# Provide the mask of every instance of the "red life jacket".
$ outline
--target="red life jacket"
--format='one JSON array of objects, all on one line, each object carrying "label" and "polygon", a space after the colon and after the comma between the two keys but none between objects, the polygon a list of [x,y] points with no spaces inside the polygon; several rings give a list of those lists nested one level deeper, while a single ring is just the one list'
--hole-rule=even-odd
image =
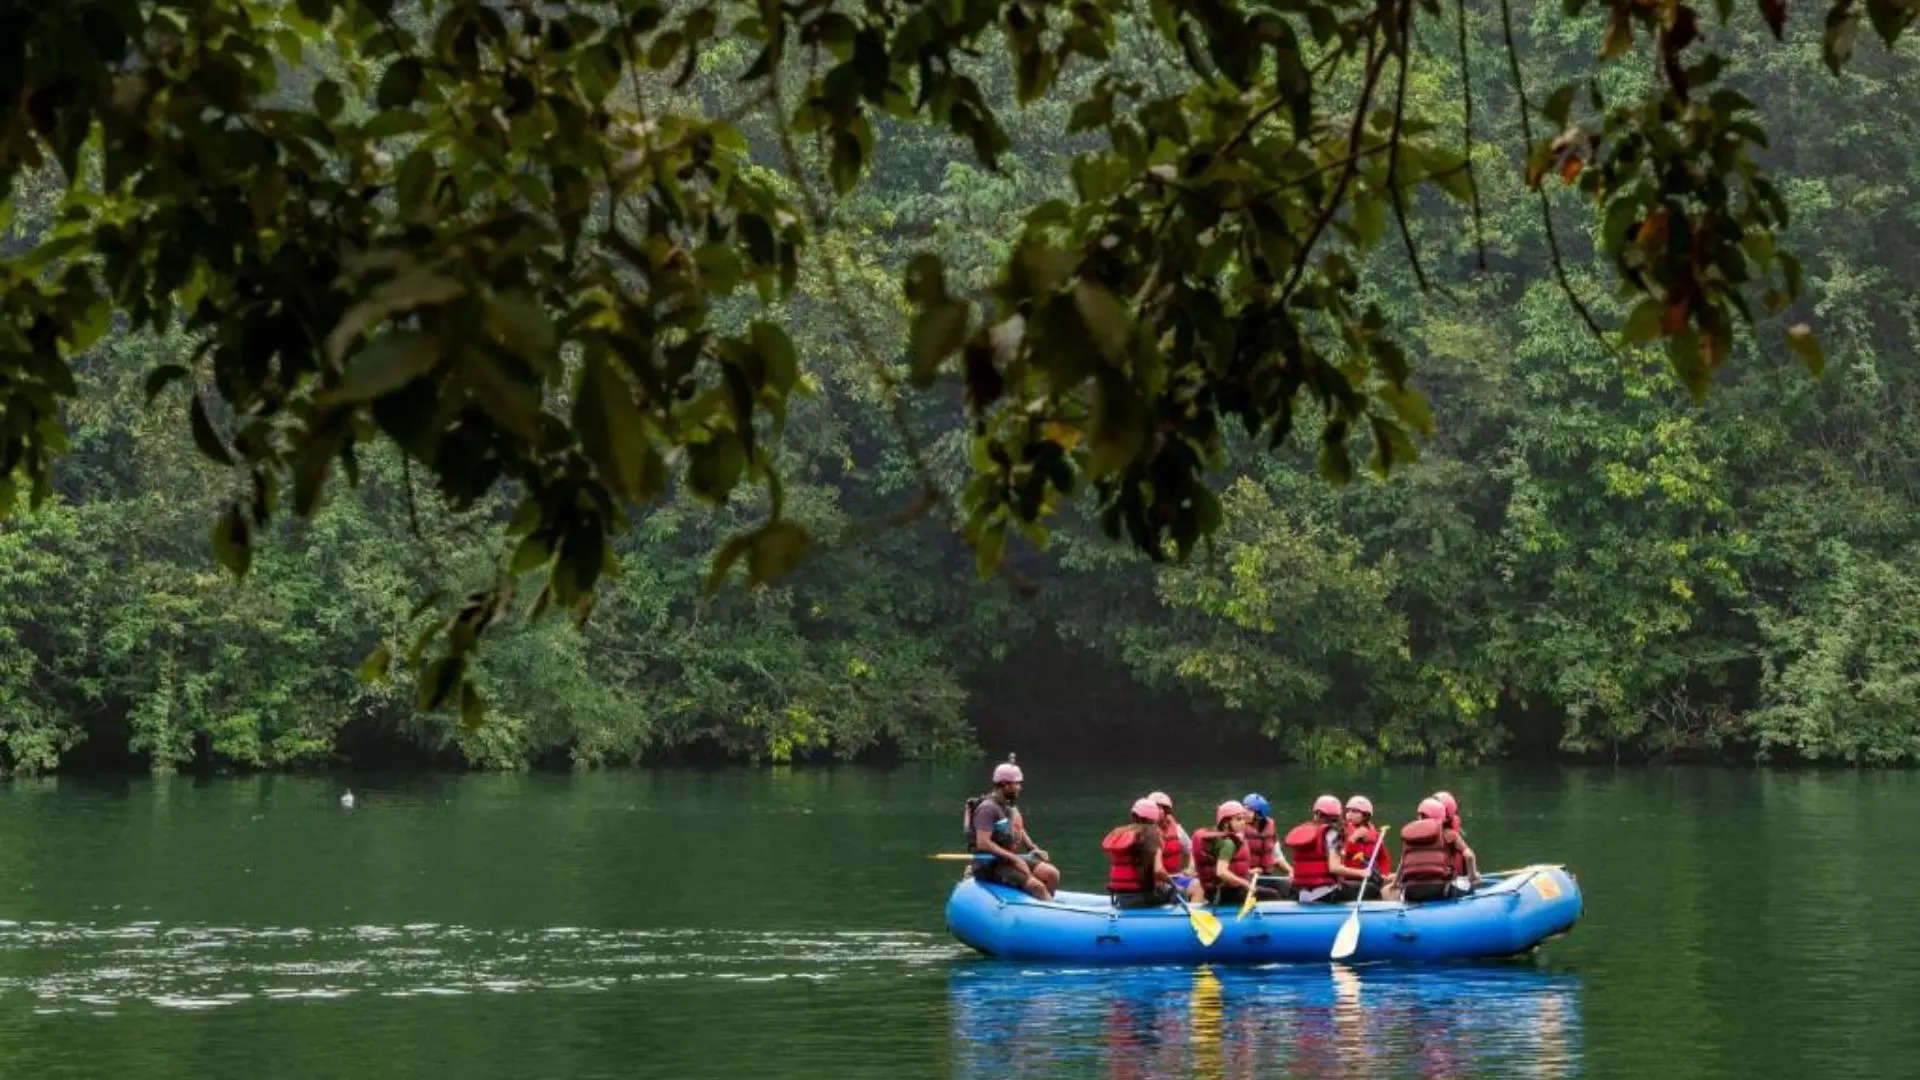
[{"label": "red life jacket", "polygon": [[1186,860],[1176,825],[1170,823],[1162,827],[1163,838],[1160,855],[1162,866],[1169,875],[1183,874]]},{"label": "red life jacket", "polygon": [[1215,851],[1215,841],[1229,838],[1235,842],[1235,849],[1229,860],[1229,871],[1244,879],[1250,879],[1252,867],[1248,846],[1239,834],[1213,829],[1200,829],[1191,834],[1197,875],[1204,891],[1211,894],[1220,886],[1221,880],[1217,874],[1218,857]]},{"label": "red life jacket", "polygon": [[[1370,825],[1362,825],[1347,837],[1342,846],[1342,861],[1348,867],[1365,870],[1379,833]],[[1391,853],[1383,845],[1374,863],[1375,869],[1383,876],[1391,875],[1393,866]]]},{"label": "red life jacket", "polygon": [[1289,860],[1293,866],[1292,883],[1295,889],[1318,887],[1333,884],[1335,880],[1331,872],[1326,836],[1329,826],[1318,822],[1309,822],[1293,827],[1284,838]]},{"label": "red life jacket", "polygon": [[1276,865],[1276,823],[1270,818],[1262,818],[1259,826],[1244,832],[1243,836],[1249,851],[1250,861],[1257,872],[1269,869]]},{"label": "red life jacket", "polygon": [[1423,819],[1404,826],[1401,835],[1403,845],[1400,878],[1401,882],[1446,882],[1455,877],[1456,850],[1450,842],[1452,836],[1444,830],[1440,822],[1429,819]]},{"label": "red life jacket", "polygon": [[1148,891],[1151,882],[1143,879],[1140,867],[1135,858],[1135,850],[1142,827],[1136,823],[1114,827],[1100,843],[1109,860],[1108,887],[1109,893],[1140,893]]}]

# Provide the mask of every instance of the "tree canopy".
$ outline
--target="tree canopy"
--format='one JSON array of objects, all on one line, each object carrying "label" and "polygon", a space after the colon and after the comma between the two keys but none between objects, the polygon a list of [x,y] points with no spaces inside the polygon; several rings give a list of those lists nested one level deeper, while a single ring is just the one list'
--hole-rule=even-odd
[{"label": "tree canopy", "polygon": [[[964,535],[984,572],[1003,565],[1010,531],[1040,545],[1076,498],[1106,534],[1160,560],[1275,512],[1253,493],[1208,484],[1242,438],[1277,449],[1306,424],[1321,474],[1346,481],[1356,443],[1381,473],[1410,460],[1434,426],[1398,288],[1459,305],[1504,251],[1482,203],[1506,162],[1473,112],[1510,114],[1559,297],[1593,332],[1580,349],[1638,379],[1621,350],[1660,341],[1677,377],[1699,399],[1759,313],[1779,317],[1781,347],[1820,370],[1802,268],[1783,240],[1790,201],[1768,166],[1755,103],[1729,84],[1729,44],[1788,35],[1785,4],[1567,3],[1560,18],[1591,59],[1530,84],[1520,37],[1553,33],[1551,14],[1407,1],[1316,3],[677,3],[79,0],[0,12],[0,191],[10,214],[35,216],[0,270],[0,507],[45,501],[67,436],[61,405],[84,391],[80,357],[127,332],[178,337],[183,347],[144,375],[142,394],[181,410],[196,447],[228,476],[210,535],[219,562],[243,576],[270,521],[316,518],[337,469],[353,482],[388,448],[410,497],[417,466],[493,571],[465,600],[434,600],[403,658],[422,665],[420,704],[480,714],[471,653],[534,574],[533,611],[589,612],[618,545],[675,487],[721,507],[752,486],[757,516],[718,544],[707,579],[776,580],[816,548],[778,449],[814,380],[797,357],[795,335],[832,336],[867,372],[866,411],[888,419],[912,477],[906,499],[873,521],[933,514]],[[928,130],[961,140],[984,175],[1012,178],[975,248],[937,236],[888,265],[845,255],[880,206],[862,185],[949,154]],[[1822,13],[1821,56],[1837,77],[1864,22],[1891,46],[1920,12],[1916,0],[1841,0]],[[954,483],[914,412],[946,394],[964,406],[965,479]],[[1015,132],[1072,152],[1065,186],[1020,182]],[[1263,626],[1254,600],[1174,577],[1168,596]],[[1590,229],[1555,227],[1554,185],[1588,205]],[[1613,271],[1601,282],[1568,265],[1589,240]],[[1471,235],[1471,244],[1421,248],[1437,227]],[[1602,378],[1565,356],[1547,378]],[[873,274],[894,276],[890,302],[874,304]]]}]

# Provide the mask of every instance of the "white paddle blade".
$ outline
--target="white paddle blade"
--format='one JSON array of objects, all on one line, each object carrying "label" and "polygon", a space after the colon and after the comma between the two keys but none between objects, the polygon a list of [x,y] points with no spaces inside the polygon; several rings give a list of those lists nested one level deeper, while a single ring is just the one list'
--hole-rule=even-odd
[{"label": "white paddle blade", "polygon": [[1332,960],[1343,960],[1353,955],[1357,950],[1360,934],[1359,912],[1356,907],[1342,924],[1333,944],[1330,954]]}]

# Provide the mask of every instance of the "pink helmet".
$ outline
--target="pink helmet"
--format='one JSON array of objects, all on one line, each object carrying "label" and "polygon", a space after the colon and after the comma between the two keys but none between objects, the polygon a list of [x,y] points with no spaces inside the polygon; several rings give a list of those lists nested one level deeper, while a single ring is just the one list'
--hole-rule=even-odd
[{"label": "pink helmet", "polygon": [[1173,801],[1170,796],[1163,792],[1159,791],[1153,791],[1146,798],[1155,804],[1168,810],[1172,809],[1174,805]]},{"label": "pink helmet", "polygon": [[1150,796],[1136,800],[1132,807],[1132,815],[1151,822],[1159,821],[1162,816],[1162,809]]},{"label": "pink helmet", "polygon": [[1023,774],[1018,766],[1010,762],[1003,762],[994,768],[991,781],[995,784],[1008,783],[1018,783],[1023,781]]},{"label": "pink helmet", "polygon": [[1431,797],[1441,804],[1449,817],[1457,816],[1458,810],[1458,805],[1454,796],[1444,790],[1436,793]]},{"label": "pink helmet", "polygon": [[1314,800],[1313,809],[1314,814],[1322,814],[1333,817],[1339,817],[1342,811],[1342,806],[1337,797],[1330,794],[1323,794]]},{"label": "pink helmet", "polygon": [[1356,794],[1350,797],[1345,804],[1346,810],[1357,810],[1369,816],[1373,814],[1374,808],[1369,798],[1363,795]]},{"label": "pink helmet", "polygon": [[1236,800],[1229,800],[1217,806],[1215,818],[1217,823],[1248,813],[1244,805]]},{"label": "pink helmet", "polygon": [[1418,814],[1420,818],[1440,821],[1446,818],[1446,810],[1444,804],[1433,798],[1422,799],[1418,806]]}]

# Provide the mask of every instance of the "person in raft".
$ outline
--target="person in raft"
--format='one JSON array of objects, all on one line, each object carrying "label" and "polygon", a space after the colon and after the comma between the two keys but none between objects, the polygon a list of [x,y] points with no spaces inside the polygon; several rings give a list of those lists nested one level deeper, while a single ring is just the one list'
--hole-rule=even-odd
[{"label": "person in raft", "polygon": [[1196,871],[1203,894],[1216,906],[1238,906],[1245,898],[1249,889],[1254,889],[1256,899],[1280,899],[1278,890],[1255,886],[1250,851],[1243,835],[1252,815],[1240,801],[1230,800],[1217,807],[1214,828],[1196,830],[1192,836]]},{"label": "person in raft", "polygon": [[1366,871],[1348,867],[1340,857],[1344,836],[1341,821],[1343,809],[1338,797],[1323,793],[1313,803],[1311,820],[1291,828],[1283,839],[1287,857],[1292,864],[1291,891],[1294,899],[1302,903],[1331,902],[1355,899],[1367,877]]},{"label": "person in raft", "polygon": [[1400,861],[1388,891],[1411,903],[1447,899],[1463,894],[1466,890],[1456,885],[1458,835],[1446,827],[1446,810],[1439,801],[1428,797],[1418,805],[1418,820],[1405,826],[1400,837],[1402,845]]},{"label": "person in raft", "polygon": [[[1345,804],[1345,827],[1340,859],[1344,865],[1363,872],[1367,870],[1369,858],[1373,858],[1372,872],[1364,885],[1366,899],[1381,898],[1383,884],[1392,875],[1393,865],[1391,852],[1382,845],[1376,858],[1373,853],[1380,834],[1372,823],[1373,805],[1366,796],[1357,794],[1350,797]],[[1345,891],[1354,893],[1351,883]]]},{"label": "person in raft", "polygon": [[1478,885],[1477,856],[1465,838],[1457,801],[1450,793],[1441,790],[1431,797],[1440,804],[1447,813],[1442,825],[1453,833],[1456,846],[1455,853],[1455,874],[1457,887],[1467,891]]},{"label": "person in raft", "polygon": [[1050,863],[1047,852],[1037,846],[1027,832],[1017,804],[1023,784],[1023,773],[1013,762],[1003,762],[992,773],[993,792],[969,801],[969,850],[975,855],[974,872],[977,878],[1021,889],[1038,899],[1049,900],[1060,881],[1059,871]]},{"label": "person in raft", "polygon": [[1154,791],[1146,797],[1163,811],[1159,824],[1162,835],[1162,864],[1175,888],[1181,891],[1190,902],[1199,902],[1205,898],[1196,874],[1191,837],[1175,817],[1173,800],[1164,792]]},{"label": "person in raft", "polygon": [[1244,833],[1256,882],[1261,875],[1291,875],[1291,866],[1278,853],[1277,826],[1271,815],[1270,805],[1263,795],[1251,792],[1240,800],[1251,814],[1250,824]]},{"label": "person in raft", "polygon": [[1113,828],[1100,843],[1109,861],[1107,886],[1111,902],[1120,909],[1140,908],[1172,904],[1174,896],[1172,877],[1163,864],[1162,808],[1147,796],[1133,803],[1130,822]]}]

